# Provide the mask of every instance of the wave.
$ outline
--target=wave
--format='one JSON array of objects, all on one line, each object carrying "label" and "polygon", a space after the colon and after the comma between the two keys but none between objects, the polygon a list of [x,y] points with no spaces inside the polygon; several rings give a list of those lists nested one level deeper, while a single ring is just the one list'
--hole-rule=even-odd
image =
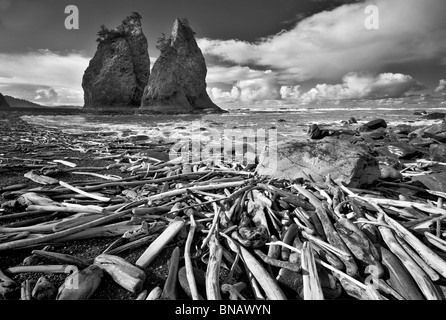
[{"label": "wave", "polygon": [[[237,109],[227,109],[231,113],[243,114],[250,113],[280,113],[299,112],[297,113],[306,112],[325,112],[348,111],[407,111],[411,110],[414,111],[418,110],[429,111],[435,111],[446,110],[446,107],[431,107],[427,108],[413,107],[409,108],[405,107],[401,107],[397,108],[393,107],[376,107],[340,108],[328,108],[330,107],[322,108],[282,108],[278,109],[274,108],[261,108],[251,107],[253,108]],[[442,105],[446,103],[446,102],[443,102]]]}]

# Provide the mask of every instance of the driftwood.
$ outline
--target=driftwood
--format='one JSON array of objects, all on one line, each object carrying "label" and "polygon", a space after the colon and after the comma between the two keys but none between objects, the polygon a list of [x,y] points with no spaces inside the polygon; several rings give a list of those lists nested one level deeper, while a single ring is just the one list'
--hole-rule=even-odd
[{"label": "driftwood", "polygon": [[135,265],[141,268],[146,268],[157,256],[164,248],[181,230],[184,226],[185,222],[181,219],[173,221],[164,232],[152,243],[138,260]]},{"label": "driftwood", "polygon": [[[298,297],[306,299],[326,299],[351,298],[365,300],[415,300],[444,298],[442,285],[446,277],[446,232],[444,225],[446,194],[408,184],[414,174],[429,174],[428,167],[436,163],[405,164],[402,183],[379,181],[368,189],[350,188],[328,176],[325,182],[313,182],[310,178],[296,182],[269,180],[257,175],[254,167],[235,162],[199,161],[190,163],[186,157],[163,161],[150,157],[150,150],[168,153],[169,145],[150,142],[149,138],[139,141],[93,134],[69,136],[46,130],[40,135],[23,130],[15,133],[19,138],[16,143],[31,150],[22,156],[2,156],[0,170],[15,170],[23,180],[1,188],[5,200],[0,210],[0,253],[6,255],[22,250],[33,257],[28,265],[1,265],[5,272],[0,274],[0,293],[3,297],[18,299],[32,299],[32,281],[22,279],[35,272],[53,273],[53,277],[66,278],[57,295],[57,299],[89,299],[100,289],[104,272],[111,276],[116,289],[124,288],[129,298],[139,300],[178,299],[184,294],[194,300],[292,299],[296,297],[283,291],[279,283],[284,275],[293,276],[299,284]],[[171,256],[168,276],[151,267],[155,258]],[[80,252],[76,243],[96,239],[100,242],[99,254],[91,254],[97,250]],[[64,157],[64,149],[81,153],[98,164],[81,164],[82,158]],[[43,277],[40,285],[42,297],[55,297],[50,284]],[[144,280],[153,272],[161,280],[155,285]],[[146,250],[133,263],[135,249]],[[37,250],[45,245],[52,245],[47,251]],[[402,196],[398,188],[412,192]],[[184,265],[180,253],[184,251]],[[179,283],[183,291],[176,291]],[[20,279],[21,288],[14,280]]]},{"label": "driftwood", "polygon": [[101,254],[94,259],[94,264],[98,266],[112,277],[114,281],[124,288],[133,293],[139,294],[143,290],[143,286],[146,276],[144,272],[140,269],[134,266],[128,262],[124,259],[117,256],[110,255],[106,254]]},{"label": "driftwood", "polygon": [[92,265],[80,271],[76,271],[68,277],[66,279],[59,289],[56,299],[59,300],[88,300],[95,292],[98,288],[102,280],[103,276],[103,272],[99,266]]},{"label": "driftwood", "polygon": [[180,254],[180,248],[176,247],[173,252],[170,260],[169,269],[169,273],[167,278],[161,295],[160,300],[177,300],[177,283],[179,266]]}]

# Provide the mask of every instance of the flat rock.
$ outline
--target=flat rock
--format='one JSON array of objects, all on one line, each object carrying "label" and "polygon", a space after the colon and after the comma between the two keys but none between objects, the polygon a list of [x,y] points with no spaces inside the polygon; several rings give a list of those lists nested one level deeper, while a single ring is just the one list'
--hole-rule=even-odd
[{"label": "flat rock", "polygon": [[416,176],[412,178],[412,181],[419,181],[429,189],[432,191],[446,192],[446,173],[438,173],[436,174],[424,175],[420,176]]},{"label": "flat rock", "polygon": [[413,132],[409,134],[409,138],[430,138],[436,140],[440,142],[446,143],[446,122],[441,123],[429,126],[416,130]]},{"label": "flat rock", "polygon": [[446,144],[431,144],[429,149],[430,159],[434,161],[445,162],[446,162]]},{"label": "flat rock", "polygon": [[370,132],[361,132],[361,137],[363,137],[366,141],[370,140],[368,141],[383,139],[386,135],[386,129],[384,128],[380,128]]},{"label": "flat rock", "polygon": [[416,138],[409,141],[409,143],[415,147],[419,148],[428,147],[433,144],[436,143],[433,139],[427,138]]},{"label": "flat rock", "polygon": [[277,179],[294,180],[302,178],[307,179],[311,176],[316,182],[323,182],[329,173],[332,179],[345,182],[348,186],[357,187],[367,184],[370,184],[380,178],[380,170],[377,161],[364,149],[348,142],[332,138],[328,138],[319,141],[304,139],[298,139],[285,142],[278,145],[276,151],[275,148],[266,149],[260,156],[257,171],[259,175]]},{"label": "flat rock", "polygon": [[426,115],[421,118],[425,119],[430,120],[435,120],[444,119],[446,115],[445,113],[432,113],[427,115]]},{"label": "flat rock", "polygon": [[394,133],[399,134],[408,135],[411,131],[412,133],[413,129],[411,125],[403,124],[398,124],[393,130]]},{"label": "flat rock", "polygon": [[362,132],[372,131],[381,128],[387,128],[387,124],[385,120],[383,119],[375,119],[359,127],[359,131]]},{"label": "flat rock", "polygon": [[375,148],[375,151],[381,156],[385,156],[396,157],[400,159],[410,159],[420,154],[420,151],[416,148],[410,144],[405,142],[393,142],[387,144],[382,147],[378,148]]}]

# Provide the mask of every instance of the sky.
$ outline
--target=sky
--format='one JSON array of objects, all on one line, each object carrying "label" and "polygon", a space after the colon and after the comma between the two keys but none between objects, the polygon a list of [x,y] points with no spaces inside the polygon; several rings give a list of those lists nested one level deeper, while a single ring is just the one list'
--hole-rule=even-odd
[{"label": "sky", "polygon": [[[47,105],[83,105],[82,76],[96,50],[96,35],[101,23],[110,28],[117,27],[124,18],[136,10],[142,17],[143,29],[149,43],[148,51],[153,63],[159,55],[155,42],[163,33],[170,34],[174,18],[188,18],[207,63],[207,90],[214,102],[223,107],[261,105],[304,105],[329,101],[339,102],[355,99],[379,101],[389,101],[393,99],[446,98],[446,0],[195,0],[8,0],[0,0],[0,93]],[[67,15],[64,8],[74,4],[79,10],[79,29],[67,30],[64,23]],[[366,11],[370,6],[379,11]]]}]

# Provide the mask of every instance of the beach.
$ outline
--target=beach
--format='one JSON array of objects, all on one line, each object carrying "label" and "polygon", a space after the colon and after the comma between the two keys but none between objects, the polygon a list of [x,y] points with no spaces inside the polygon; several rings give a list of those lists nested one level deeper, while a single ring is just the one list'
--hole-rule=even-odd
[{"label": "beach", "polygon": [[[157,288],[173,290],[176,299],[190,299],[183,284],[166,287],[172,277],[172,266],[166,262],[180,252],[175,277],[180,267],[184,269],[187,250],[192,264],[198,271],[196,279],[201,295],[228,300],[228,295],[203,289],[210,276],[220,284],[245,283],[244,298],[255,299],[264,293],[268,299],[304,299],[306,285],[299,284],[300,256],[284,250],[278,255],[266,245],[279,240],[302,251],[302,244],[311,242],[317,249],[311,256],[335,267],[340,261],[324,245],[329,243],[341,251],[350,250],[350,258],[343,261],[348,270],[339,268],[361,284],[352,287],[341,274],[317,267],[326,299],[370,299],[370,288],[366,286],[367,264],[356,255],[357,243],[350,247],[332,240],[321,222],[314,217],[314,209],[324,204],[331,221],[338,228],[333,234],[341,234],[342,228],[334,222],[342,216],[364,223],[358,214],[367,212],[371,222],[377,211],[364,202],[369,197],[380,199],[387,214],[398,221],[423,244],[422,250],[434,250],[441,264],[444,256],[440,240],[443,236],[441,220],[443,192],[430,185],[434,193],[429,193],[427,186],[411,181],[416,177],[443,173],[442,153],[433,153],[429,148],[432,144],[443,146],[436,138],[410,135],[421,128],[442,124],[440,119],[425,119],[410,110],[399,122],[364,131],[364,126],[377,116],[358,117],[359,123],[344,123],[324,116],[321,126],[334,139],[340,139],[367,146],[372,150],[383,149],[387,156],[376,154],[381,164],[386,163],[386,175],[371,185],[358,188],[342,189],[328,181],[322,183],[304,179],[290,181],[265,179],[256,175],[256,165],[230,161],[216,162],[202,157],[199,162],[189,162],[190,158],[181,160],[168,154],[177,141],[202,136],[202,142],[208,142],[213,130],[221,132],[235,127],[277,132],[279,143],[295,139],[308,139],[308,122],[294,123],[291,117],[299,115],[276,112],[249,116],[265,119],[253,129],[244,114],[199,117],[183,116],[156,118],[87,115],[83,114],[61,115],[36,114],[19,112],[2,114],[1,129],[2,133],[1,172],[2,207],[0,222],[2,232],[0,269],[17,284],[34,281],[45,275],[57,290],[63,287],[66,276],[63,272],[13,271],[21,267],[65,265],[74,257],[83,261],[77,267],[89,265],[126,232],[141,229],[143,220],[150,227],[141,235],[118,243],[117,247],[133,242],[142,244],[115,254],[144,272],[143,280],[133,293],[109,275],[102,275],[100,284],[88,298],[104,300],[132,300]],[[77,217],[68,211],[46,210],[38,206],[39,201],[63,207],[68,203],[81,206],[77,213],[86,210],[83,206],[93,206],[98,220],[114,214],[116,218],[97,226],[97,230],[83,240],[75,240],[81,233],[73,232],[71,237],[33,243],[33,239],[57,234],[56,224]],[[430,289],[411,283],[412,294],[403,298],[442,299],[444,278],[434,266]],[[404,294],[387,271],[385,278],[388,287],[374,287],[374,298],[401,299]],[[145,263],[143,258],[150,244],[164,237],[168,226],[179,222],[182,227],[164,242],[159,252]],[[363,231],[376,248],[388,247],[376,226],[363,224]],[[31,250],[43,250],[71,256],[68,260],[33,255]],[[247,260],[259,265],[250,271],[263,289],[255,291],[255,282],[242,269]],[[198,222],[194,240],[187,240],[191,213],[195,215]],[[234,243],[243,246],[242,262],[234,266]],[[364,246],[368,255],[386,267],[371,247]],[[95,221],[79,215],[75,228]],[[23,194],[37,194],[47,200],[31,198],[24,200]],[[257,272],[268,274],[270,283],[263,283]],[[439,238],[430,243],[424,232],[432,233]],[[353,202],[350,191],[361,196],[359,203]],[[346,110],[341,119],[348,120],[353,110]],[[217,230],[221,232],[219,241],[209,235]],[[389,208],[384,199],[396,201]],[[349,263],[356,265],[357,271],[349,270]],[[351,201],[338,207],[342,199]],[[233,245],[222,233],[231,236]],[[417,208],[408,210],[407,202]],[[120,228],[112,227],[114,223],[123,224]],[[385,150],[391,143],[401,143]],[[60,231],[72,230],[67,226]],[[10,294],[17,298],[18,291]],[[355,204],[362,208],[353,210]],[[398,201],[406,201],[403,207]]]}]

